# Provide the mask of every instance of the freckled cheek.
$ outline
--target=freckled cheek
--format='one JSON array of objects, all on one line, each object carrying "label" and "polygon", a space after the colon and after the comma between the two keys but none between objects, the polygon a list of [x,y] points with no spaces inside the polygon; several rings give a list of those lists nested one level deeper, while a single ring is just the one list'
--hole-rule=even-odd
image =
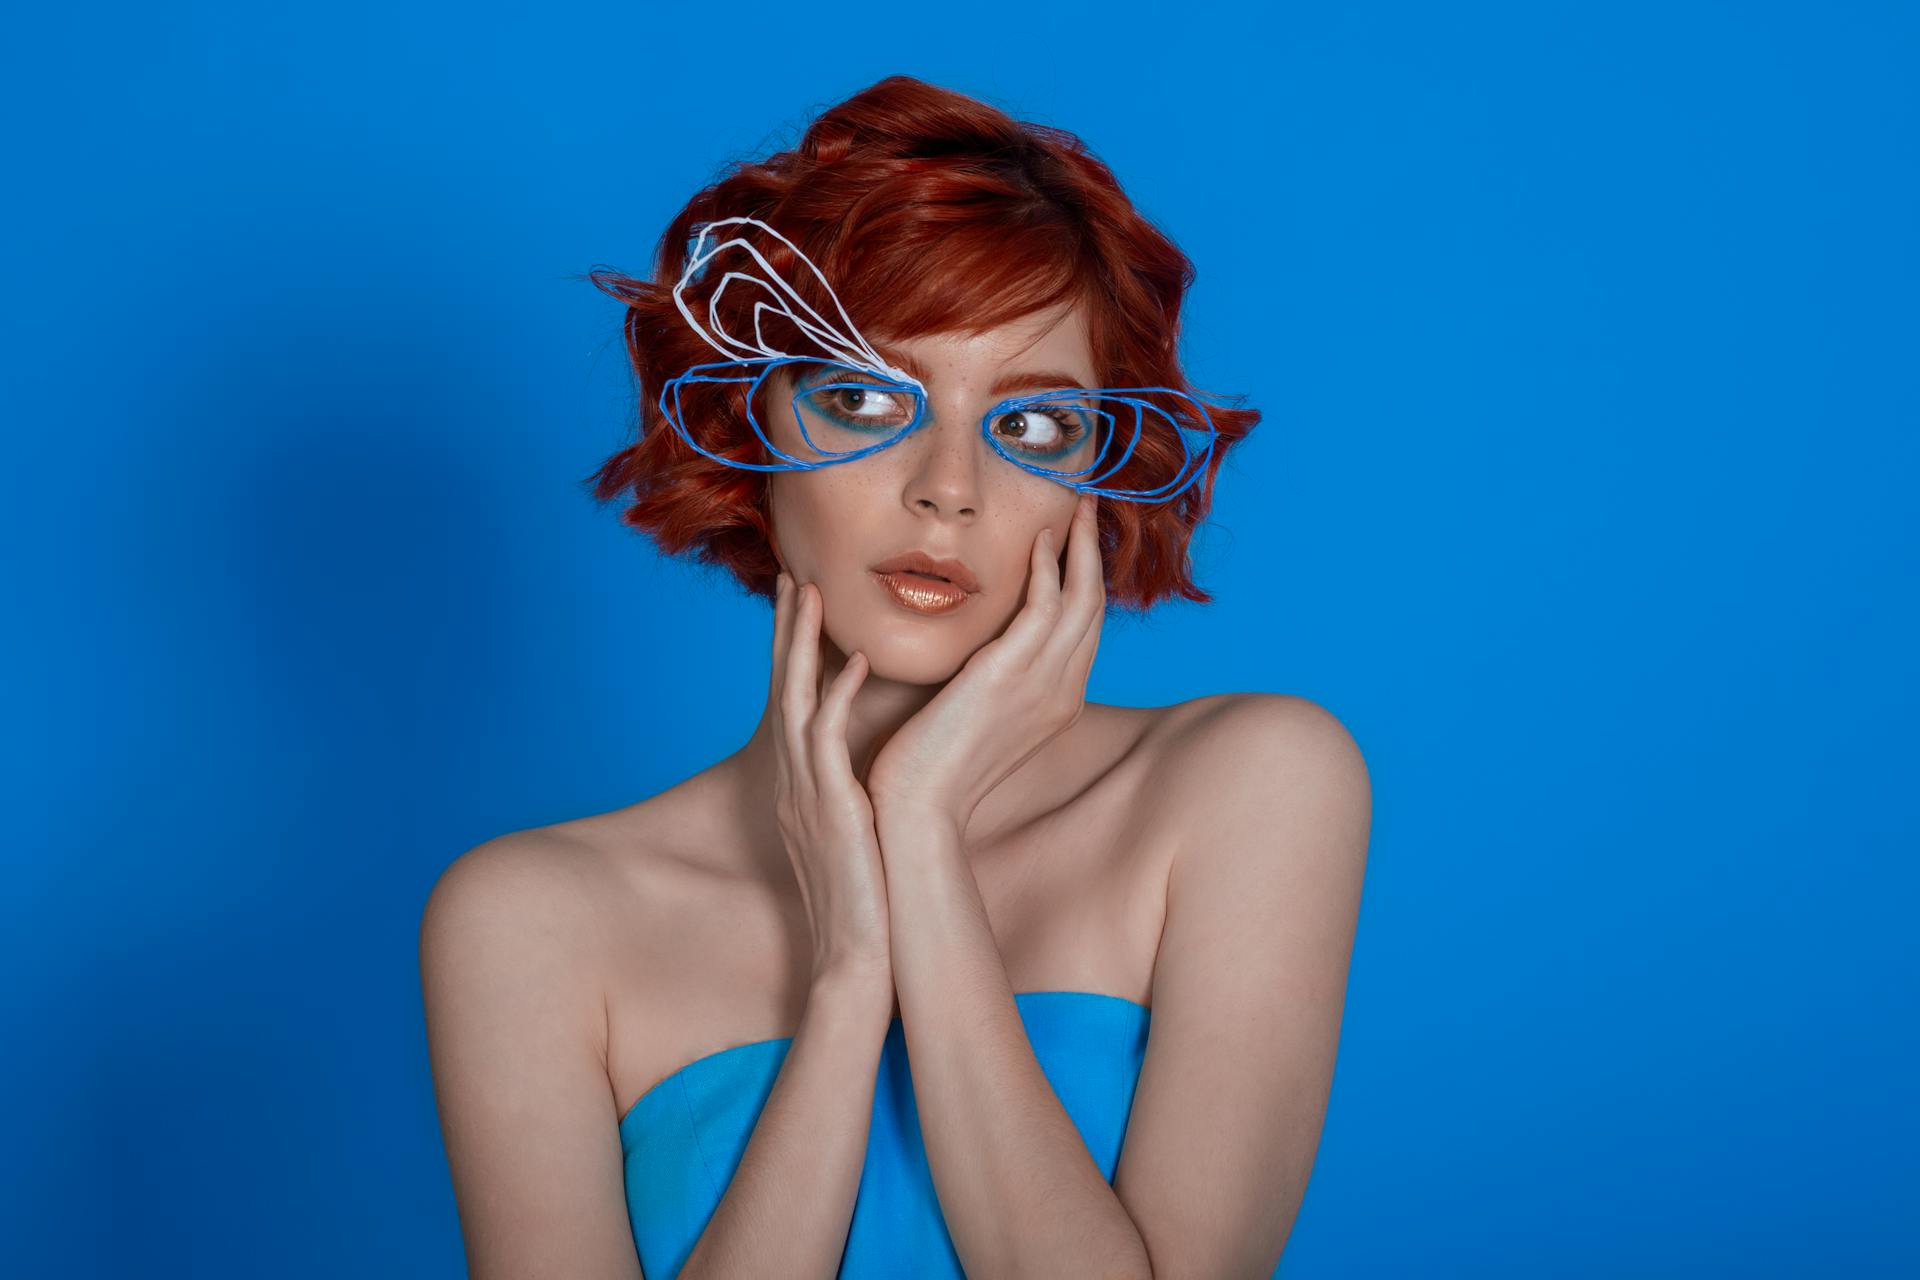
[{"label": "freckled cheek", "polygon": [[[769,507],[775,538],[784,563],[804,579],[864,573],[869,557],[885,553],[884,544],[911,524],[888,512],[889,503],[898,506],[910,475],[881,455],[842,466],[774,473],[769,480]],[[1045,528],[1056,530],[1056,551],[1064,556],[1078,495],[1069,489],[1021,473],[989,474],[981,495],[990,528],[975,527],[965,540],[980,576],[990,584],[995,610],[1011,618],[1025,598],[1034,541]]]},{"label": "freckled cheek", "polygon": [[819,471],[777,474],[770,486],[769,513],[774,538],[784,564],[803,581],[816,580],[860,567],[852,564],[862,551],[853,532],[860,525],[856,513],[862,510],[860,493]]}]

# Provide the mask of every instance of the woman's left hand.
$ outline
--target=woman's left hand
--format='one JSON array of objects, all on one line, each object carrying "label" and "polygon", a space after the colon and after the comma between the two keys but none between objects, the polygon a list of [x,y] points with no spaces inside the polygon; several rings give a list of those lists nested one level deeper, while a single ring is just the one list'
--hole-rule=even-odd
[{"label": "woman's left hand", "polygon": [[1097,499],[1083,493],[1069,529],[1065,581],[1063,586],[1051,530],[1042,530],[1031,552],[1026,603],[1002,635],[977,651],[939,693],[887,740],[867,770],[866,787],[878,817],[908,811],[951,819],[961,832],[980,799],[1076,720],[1084,709],[1085,687],[1098,644],[1106,600],[1096,521]]}]

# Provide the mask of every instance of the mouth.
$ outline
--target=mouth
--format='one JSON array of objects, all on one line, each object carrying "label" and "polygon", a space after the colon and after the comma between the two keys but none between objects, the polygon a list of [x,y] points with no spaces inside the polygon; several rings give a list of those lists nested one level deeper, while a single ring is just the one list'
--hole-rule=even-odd
[{"label": "mouth", "polygon": [[949,613],[962,607],[973,594],[962,585],[940,576],[920,571],[902,570],[883,571],[875,570],[874,577],[891,600],[903,608],[920,615],[939,615]]},{"label": "mouth", "polygon": [[979,592],[982,586],[971,569],[963,560],[952,557],[937,557],[929,552],[916,548],[910,548],[873,565],[873,571],[880,574],[900,574],[914,581],[943,582],[969,593]]}]

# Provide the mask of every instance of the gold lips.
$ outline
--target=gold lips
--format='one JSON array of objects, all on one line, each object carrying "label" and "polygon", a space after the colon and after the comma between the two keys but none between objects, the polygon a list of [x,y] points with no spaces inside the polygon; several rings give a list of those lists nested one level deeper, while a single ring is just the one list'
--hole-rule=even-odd
[{"label": "gold lips", "polygon": [[956,584],[915,577],[902,572],[879,574],[885,586],[903,603],[914,608],[927,611],[943,611],[956,606],[963,601],[968,593]]}]

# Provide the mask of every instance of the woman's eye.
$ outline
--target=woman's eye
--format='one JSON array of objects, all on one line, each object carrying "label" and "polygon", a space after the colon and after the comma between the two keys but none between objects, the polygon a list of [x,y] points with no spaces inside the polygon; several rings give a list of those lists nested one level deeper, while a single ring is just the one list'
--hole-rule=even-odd
[{"label": "woman's eye", "polygon": [[856,388],[842,387],[831,391],[834,407],[841,412],[853,417],[883,417],[895,414],[899,411],[891,396],[879,390],[870,391]]},{"label": "woman's eye", "polygon": [[859,430],[903,428],[913,417],[914,401],[911,395],[878,384],[866,385],[855,375],[836,372],[800,381],[797,400],[823,421]]},{"label": "woman's eye", "polygon": [[1073,441],[1075,435],[1069,431],[1067,425],[1054,416],[1038,410],[1029,409],[1010,411],[1002,414],[996,422],[995,431],[1004,438],[1017,442],[1021,447],[1037,451],[1053,450]]},{"label": "woman's eye", "polygon": [[1088,432],[1063,411],[1048,413],[1039,409],[1013,409],[997,417],[993,429],[1000,439],[1007,439],[1028,453],[1063,453],[1078,443]]}]

